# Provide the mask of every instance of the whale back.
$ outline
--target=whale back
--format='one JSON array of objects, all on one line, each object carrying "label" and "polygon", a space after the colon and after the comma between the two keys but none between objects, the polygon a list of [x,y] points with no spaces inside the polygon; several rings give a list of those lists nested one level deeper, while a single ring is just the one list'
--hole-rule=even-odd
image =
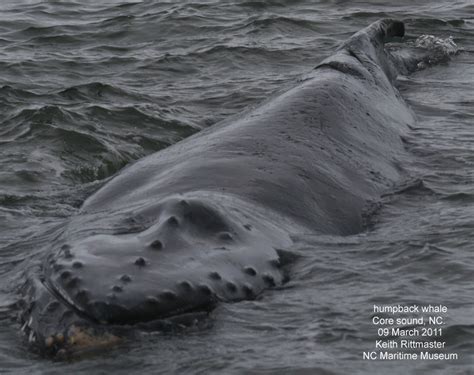
[{"label": "whale back", "polygon": [[392,83],[393,63],[382,45],[387,36],[404,34],[402,24],[385,21],[375,24],[356,34],[341,46],[337,52],[317,66],[308,79],[285,92],[278,94],[254,109],[236,118],[221,122],[162,151],[141,160],[125,169],[84,203],[82,211],[86,213],[121,210],[132,202],[146,202],[152,199],[160,199],[170,194],[185,194],[191,192],[217,192],[231,195],[273,211],[268,220],[279,222],[290,220],[298,226],[322,233],[347,234],[359,232],[364,226],[363,216],[368,203],[378,198],[382,192],[398,181],[403,171],[398,167],[404,152],[401,137],[415,120]]}]

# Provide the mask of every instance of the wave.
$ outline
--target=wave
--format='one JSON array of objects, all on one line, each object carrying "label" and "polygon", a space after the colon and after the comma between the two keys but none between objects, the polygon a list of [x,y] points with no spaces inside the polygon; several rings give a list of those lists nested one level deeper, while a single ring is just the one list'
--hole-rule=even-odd
[{"label": "wave", "polygon": [[59,35],[50,35],[33,37],[27,41],[30,44],[36,45],[39,44],[55,44],[53,45],[62,44],[78,44],[83,43],[88,41],[84,36],[86,35],[57,34]]},{"label": "wave", "polygon": [[342,17],[342,20],[347,21],[357,19],[361,19],[365,20],[370,19],[375,19],[390,18],[390,16],[388,13],[379,11],[355,11]]},{"label": "wave", "polygon": [[455,192],[457,193],[448,194],[442,197],[441,199],[451,201],[453,201],[465,203],[474,203],[474,192]]},{"label": "wave", "polygon": [[95,81],[87,83],[71,86],[65,89],[59,91],[56,95],[60,97],[65,98],[71,101],[95,101],[98,99],[119,99],[120,101],[133,99],[141,102],[147,101],[143,94],[138,95],[114,85]]},{"label": "wave", "polygon": [[0,133],[0,143],[6,143],[15,141],[30,136],[33,128],[35,124],[50,123],[58,120],[63,122],[72,120],[72,114],[68,113],[57,106],[43,106],[38,108],[28,108],[20,110],[19,112],[13,115],[2,123],[2,130]]},{"label": "wave", "polygon": [[434,29],[440,26],[446,26],[459,27],[464,25],[465,21],[462,19],[451,19],[427,18],[409,18],[404,21],[414,24],[417,27],[424,26],[425,29]]},{"label": "wave", "polygon": [[9,85],[5,85],[0,88],[0,94],[1,100],[6,101],[22,101],[25,99],[40,99],[42,96],[31,91],[23,89],[15,88]]},{"label": "wave", "polygon": [[146,128],[154,130],[158,133],[163,130],[169,130],[175,132],[179,136],[185,137],[195,132],[195,129],[186,123],[167,118],[166,113],[169,112],[166,108],[159,111],[155,108],[151,106],[141,105],[140,106],[134,105],[116,106],[118,105],[109,106],[104,104],[100,105],[96,104],[86,107],[82,110],[86,117],[94,121],[102,120],[106,121],[110,121],[112,116],[116,117],[120,122],[131,128]]},{"label": "wave", "polygon": [[257,18],[252,20],[238,29],[254,29],[250,31],[252,32],[261,31],[267,29],[276,27],[280,29],[283,27],[286,29],[290,28],[290,30],[295,31],[294,28],[295,27],[307,29],[313,32],[317,30],[320,24],[319,21],[303,18],[299,18],[282,16],[270,16],[263,18]]},{"label": "wave", "polygon": [[100,27],[121,26],[125,23],[129,23],[129,22],[134,20],[136,17],[132,15],[121,15],[106,19],[97,23],[98,26]]},{"label": "wave", "polygon": [[[27,167],[26,174],[18,175],[22,170],[11,171],[4,177],[20,181],[25,184],[33,178],[36,184],[40,184],[48,180],[53,164],[56,177],[61,176],[68,181],[83,183],[104,179],[114,174],[130,162],[159,150],[195,132],[194,128],[186,124],[162,117],[152,108],[139,108],[135,106],[89,105],[75,105],[67,107],[56,105],[46,105],[35,108],[24,108],[3,122],[0,134],[0,143],[9,144],[17,155],[19,143],[26,152],[40,152],[42,163],[46,163],[50,166],[44,168],[32,175]],[[92,83],[78,86],[66,92],[62,91],[59,95],[80,97],[85,98],[97,103],[92,96],[103,90],[111,92],[119,97],[121,92],[108,84]],[[33,150],[48,150],[43,152]]]}]

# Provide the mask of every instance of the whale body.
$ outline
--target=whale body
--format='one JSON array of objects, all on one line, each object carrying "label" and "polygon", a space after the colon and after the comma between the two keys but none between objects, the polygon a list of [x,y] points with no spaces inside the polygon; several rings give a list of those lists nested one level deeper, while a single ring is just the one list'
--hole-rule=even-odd
[{"label": "whale body", "polygon": [[285,280],[282,255],[292,243],[291,234],[304,231],[323,234],[348,235],[362,231],[371,206],[404,176],[399,162],[406,156],[402,138],[415,119],[393,83],[398,73],[413,65],[413,61],[406,62],[384,49],[384,43],[388,38],[404,36],[404,23],[392,20],[380,20],[355,34],[294,87],[269,99],[257,107],[208,128],[166,149],[138,161],[125,168],[85,201],[78,214],[71,218],[45,252],[42,263],[28,272],[28,279],[22,290],[22,329],[32,346],[48,354],[55,355],[116,342],[124,327],[153,327],[164,321],[211,310],[215,304],[254,298],[270,287],[281,285]]}]

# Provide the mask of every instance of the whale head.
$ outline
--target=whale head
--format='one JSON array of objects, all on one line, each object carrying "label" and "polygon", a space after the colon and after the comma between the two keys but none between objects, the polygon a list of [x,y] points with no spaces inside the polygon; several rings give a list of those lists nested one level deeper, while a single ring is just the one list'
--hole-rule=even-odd
[{"label": "whale head", "polygon": [[62,351],[72,352],[76,349],[116,343],[121,328],[133,326],[161,326],[156,323],[182,316],[210,311],[217,301],[236,301],[255,298],[265,289],[282,283],[284,278],[275,246],[288,240],[265,235],[269,228],[254,220],[247,220],[245,212],[238,212],[202,197],[174,197],[164,199],[153,205],[105,215],[101,212],[85,213],[79,217],[80,222],[71,223],[46,258],[26,293],[30,301],[23,315],[24,331],[35,346],[53,354]]}]

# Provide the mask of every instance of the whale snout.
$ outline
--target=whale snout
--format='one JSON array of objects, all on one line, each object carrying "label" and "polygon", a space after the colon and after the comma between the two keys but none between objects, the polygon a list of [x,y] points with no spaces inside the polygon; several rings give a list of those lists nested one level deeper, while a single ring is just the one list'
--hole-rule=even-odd
[{"label": "whale snout", "polygon": [[235,301],[254,297],[267,287],[280,283],[282,279],[277,253],[265,238],[245,224],[234,220],[230,214],[208,202],[196,199],[169,199],[156,206],[156,218],[149,227],[139,232],[115,234],[94,234],[67,241],[47,259],[44,270],[48,287],[64,301],[85,316],[100,324],[132,324],[166,318],[192,311],[210,310],[218,300]]}]

